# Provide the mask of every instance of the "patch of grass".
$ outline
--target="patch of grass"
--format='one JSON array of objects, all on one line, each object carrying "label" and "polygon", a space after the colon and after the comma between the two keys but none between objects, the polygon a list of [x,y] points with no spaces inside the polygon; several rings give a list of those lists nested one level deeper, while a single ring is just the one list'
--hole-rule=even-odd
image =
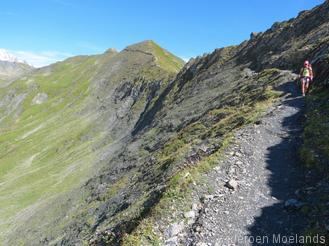
[{"label": "patch of grass", "polygon": [[[307,213],[309,220],[309,228],[303,233],[307,236],[311,236],[320,235],[326,237],[326,243],[329,239],[329,235],[326,226],[326,222],[325,218],[329,211],[327,205],[329,201],[328,190],[326,187],[329,177],[329,103],[328,105],[329,97],[329,93],[321,88],[315,88],[306,98],[306,109],[304,126],[304,130],[302,135],[303,143],[299,152],[302,164],[307,168],[318,174],[317,183],[312,184],[317,188],[315,192],[310,195],[305,197],[306,200],[310,200],[311,205],[308,210]],[[305,244],[308,245],[316,245],[314,244]]]},{"label": "patch of grass", "polygon": [[124,235],[124,239],[122,245],[125,246],[129,246],[136,245],[136,246],[140,245],[157,246],[161,245],[161,240],[158,236],[156,232],[155,232],[152,224],[150,223],[144,223],[140,225],[140,230],[135,233],[131,235],[126,234]]},{"label": "patch of grass", "polygon": [[184,61],[171,53],[165,50],[158,45],[154,42],[153,41],[149,41],[149,45],[151,46],[155,53],[156,58],[157,56],[157,61],[156,61],[159,65],[159,66],[168,71],[174,73],[178,73],[183,66],[184,65]]},{"label": "patch of grass", "polygon": [[325,91],[315,91],[307,97],[307,105],[306,118],[303,135],[303,145],[300,151],[300,155],[301,159],[305,165],[309,168],[315,167],[322,172],[328,173],[329,169],[328,162],[329,164],[329,106],[328,102],[329,98],[329,94]]},{"label": "patch of grass", "polygon": [[229,145],[232,140],[232,135],[229,134],[223,141],[220,149],[213,154],[199,162],[198,164],[184,169],[176,173],[170,180],[163,196],[158,204],[152,208],[150,213],[147,218],[144,219],[132,234],[126,234],[123,238],[123,245],[134,245],[138,246],[151,245],[161,245],[163,241],[162,233],[159,229],[154,227],[158,221],[162,221],[161,223],[169,224],[183,220],[182,213],[190,209],[191,201],[191,184],[199,184],[202,180],[202,175],[218,164],[218,162],[221,158],[223,152]]}]

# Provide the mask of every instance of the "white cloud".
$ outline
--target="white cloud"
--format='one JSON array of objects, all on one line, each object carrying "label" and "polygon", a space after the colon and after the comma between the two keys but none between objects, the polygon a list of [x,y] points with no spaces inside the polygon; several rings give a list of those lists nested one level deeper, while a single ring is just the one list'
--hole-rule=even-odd
[{"label": "white cloud", "polygon": [[71,54],[62,52],[54,51],[33,52],[31,51],[15,51],[11,50],[10,53],[11,53],[21,60],[23,60],[32,65],[35,67],[42,67],[65,59],[72,56]]}]

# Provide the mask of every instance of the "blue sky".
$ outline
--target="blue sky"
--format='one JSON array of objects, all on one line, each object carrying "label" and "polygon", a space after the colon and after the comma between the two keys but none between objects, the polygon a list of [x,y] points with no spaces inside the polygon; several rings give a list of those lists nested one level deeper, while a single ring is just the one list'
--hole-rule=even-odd
[{"label": "blue sky", "polygon": [[151,38],[164,48],[185,59],[211,51],[216,48],[239,43],[249,38],[249,34],[253,31],[264,31],[276,21],[286,20],[296,16],[299,11],[311,8],[324,2],[323,0],[197,0],[107,0],[13,0],[2,2],[0,10],[0,28],[1,32],[0,48],[5,48],[21,58],[36,66],[42,66],[73,55],[102,53],[108,48],[112,47],[121,50],[127,45]]}]

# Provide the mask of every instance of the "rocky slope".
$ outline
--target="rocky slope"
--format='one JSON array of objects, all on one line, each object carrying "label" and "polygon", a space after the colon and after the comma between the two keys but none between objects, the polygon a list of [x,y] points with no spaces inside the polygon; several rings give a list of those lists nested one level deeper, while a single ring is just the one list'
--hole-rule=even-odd
[{"label": "rocky slope", "polygon": [[323,74],[327,67],[329,28],[329,1],[286,22],[274,24],[268,31],[255,35],[249,40],[239,45],[216,50],[212,53],[192,60],[181,69],[182,61],[149,40],[129,47],[118,53],[111,50],[100,56],[76,57],[37,71],[1,90],[1,108],[5,116],[1,121],[2,134],[0,140],[3,146],[1,157],[0,196],[1,235],[5,245],[81,245],[85,244],[104,245],[145,245],[163,242],[164,226],[156,230],[152,226],[168,218],[181,219],[179,211],[180,201],[189,201],[185,193],[197,178],[199,173],[215,165],[232,132],[253,121],[281,94],[276,92],[279,86],[294,79],[294,75],[289,70],[297,71],[306,57],[314,63],[316,73]]},{"label": "rocky slope", "polygon": [[[166,168],[167,175],[174,175],[157,206],[150,212],[151,216],[146,219],[131,236],[126,237],[127,246],[135,243],[145,245],[163,241],[170,223],[185,220],[182,211],[191,205],[184,202],[189,199],[187,186],[196,182],[198,170],[206,169],[215,164],[220,155],[221,145],[225,144],[225,136],[241,126],[247,123],[257,115],[257,105],[268,102],[273,93],[270,88],[292,81],[297,77],[290,72],[297,72],[305,59],[310,59],[318,76],[315,84],[326,83],[327,79],[325,75],[328,69],[328,50],[329,0],[312,10],[300,13],[298,17],[282,23],[276,23],[266,32],[252,35],[250,40],[245,42],[238,46],[216,50],[211,54],[197,58],[186,65],[177,77],[163,100],[159,101],[158,107],[151,110],[137,124],[134,133],[146,136],[151,133],[156,133],[148,142],[147,149],[155,158],[160,155],[160,160]],[[181,211],[177,212],[180,202],[182,204]],[[165,206],[169,212],[163,211]],[[316,219],[311,223],[317,224]],[[163,147],[158,145],[164,142]],[[162,130],[156,131],[157,127]],[[318,212],[317,218],[321,217]],[[162,220],[167,223],[158,222]]]},{"label": "rocky slope", "polygon": [[[299,200],[299,196],[295,192],[304,186],[304,171],[299,162],[297,151],[301,141],[300,135],[301,130],[302,109],[305,103],[294,83],[290,82],[283,85],[280,89],[285,92],[285,96],[276,101],[258,121],[238,131],[234,137],[234,143],[225,151],[225,155],[217,167],[207,173],[203,178],[210,182],[195,187],[193,192],[194,202],[201,209],[194,211],[195,216],[191,218],[193,222],[187,229],[187,234],[184,240],[180,232],[180,239],[184,241],[183,245],[252,245],[258,236],[260,244],[268,245],[285,244],[278,238],[280,234],[284,237],[297,234],[302,235],[304,230],[308,225],[305,214],[296,211],[305,209],[305,204]],[[202,199],[202,197],[209,197],[209,199]]]}]

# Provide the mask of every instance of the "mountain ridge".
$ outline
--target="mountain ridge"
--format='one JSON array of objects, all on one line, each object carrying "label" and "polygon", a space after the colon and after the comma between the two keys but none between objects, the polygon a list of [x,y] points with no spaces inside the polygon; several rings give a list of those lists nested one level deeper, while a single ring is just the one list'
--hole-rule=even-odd
[{"label": "mountain ridge", "polygon": [[[0,231],[6,245],[43,245],[145,245],[164,241],[170,220],[184,219],[182,213],[177,212],[181,205],[180,201],[189,202],[189,196],[185,192],[197,180],[198,174],[215,165],[233,133],[247,124],[255,122],[274,101],[282,96],[277,89],[296,78],[292,71],[307,58],[314,62],[316,73],[320,63],[326,70],[325,58],[329,48],[326,44],[329,0],[322,5],[302,14],[295,19],[275,25],[263,34],[257,35],[239,45],[215,50],[209,54],[192,59],[183,67],[183,61],[149,40],[128,47],[120,52],[106,52],[102,55],[72,58],[34,72],[0,90],[1,95],[0,108],[5,113],[0,122],[2,133],[0,140],[3,144],[0,174],[1,216],[6,219]],[[289,35],[291,30],[286,23],[299,25],[298,35]],[[316,36],[321,36],[320,44],[311,45]],[[300,48],[310,45],[311,49],[300,51]],[[9,196],[13,190],[17,196]],[[159,229],[151,227],[155,224],[159,225]],[[169,223],[161,226],[162,220]]]},{"label": "mountain ridge", "polygon": [[[67,193],[71,194],[71,198],[77,196],[70,193],[80,189],[83,183],[106,164],[104,160],[108,154],[107,146],[113,146],[127,136],[127,131],[133,124],[141,111],[157,97],[157,94],[175,74],[155,64],[155,59],[144,54],[131,54],[124,51],[118,52],[111,50],[99,55],[73,57],[46,67],[37,69],[6,85],[0,89],[0,109],[2,113],[0,120],[1,140],[3,144],[0,173],[1,184],[0,191],[2,198],[0,212],[3,222],[0,235],[1,241],[11,244],[17,244],[24,237],[18,237],[14,231],[19,229],[27,230],[25,242],[41,243],[29,227],[16,227],[20,225],[30,224],[31,228],[50,223],[53,218],[65,220],[65,217],[57,218],[63,213],[55,211],[52,218],[46,215],[58,208],[52,205],[64,206],[68,198]],[[15,188],[16,197],[10,197],[10,193]],[[39,231],[44,232],[45,227],[41,226]],[[24,191],[33,189],[33,194]],[[38,223],[31,222],[41,219]],[[11,146],[15,146],[14,153]],[[45,221],[46,216],[50,220]],[[64,223],[70,224],[70,220]],[[63,212],[68,213],[69,209]],[[50,178],[47,173],[51,174]]]}]

